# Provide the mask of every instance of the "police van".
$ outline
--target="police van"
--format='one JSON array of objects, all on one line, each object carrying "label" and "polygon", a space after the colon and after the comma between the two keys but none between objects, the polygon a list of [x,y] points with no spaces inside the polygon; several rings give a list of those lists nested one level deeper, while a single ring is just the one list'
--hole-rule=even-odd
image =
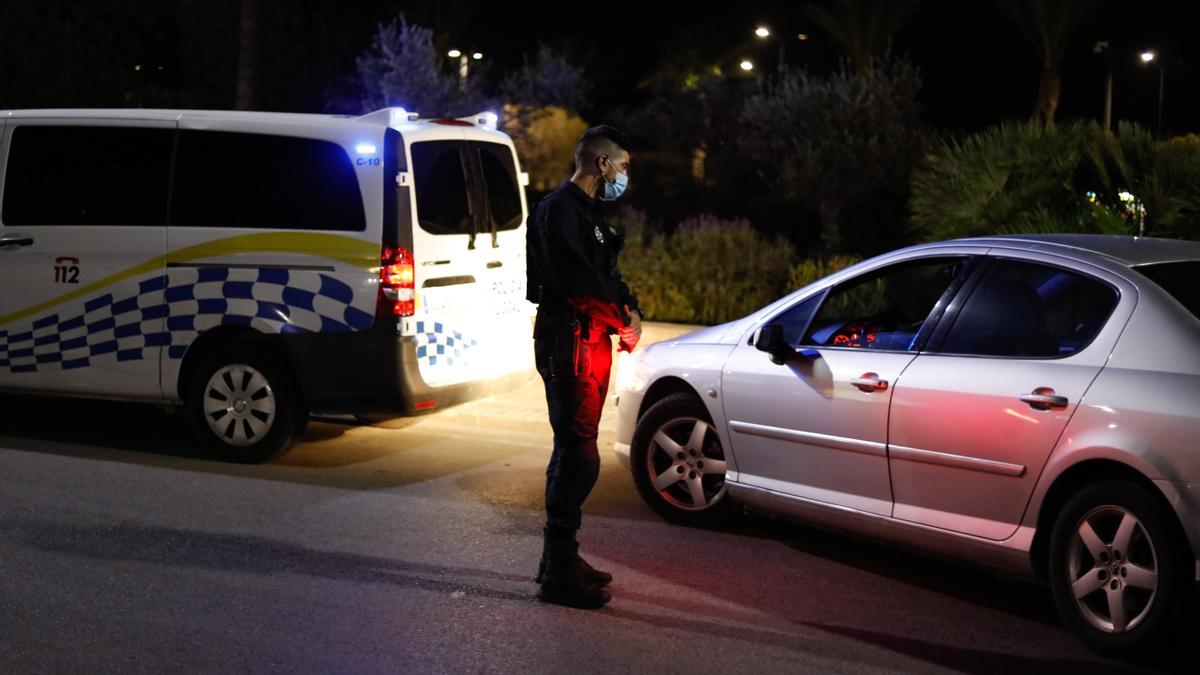
[{"label": "police van", "polygon": [[497,130],[494,113],[459,119],[424,119],[401,109],[385,109],[361,117],[241,112],[141,110],[29,110],[0,112],[0,392],[146,401],[186,407],[201,434],[230,460],[262,461],[285,451],[313,412],[371,415],[424,413],[529,379],[532,306],[524,299],[526,176],[520,170],[511,139]]}]

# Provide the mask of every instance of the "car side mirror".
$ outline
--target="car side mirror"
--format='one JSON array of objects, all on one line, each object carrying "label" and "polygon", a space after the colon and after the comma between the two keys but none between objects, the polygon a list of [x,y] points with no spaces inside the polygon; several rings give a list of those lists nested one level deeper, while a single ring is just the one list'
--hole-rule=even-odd
[{"label": "car side mirror", "polygon": [[793,356],[796,352],[785,342],[783,326],[768,324],[759,330],[755,343],[755,348],[770,355],[771,361],[777,365],[783,365],[789,356]]}]

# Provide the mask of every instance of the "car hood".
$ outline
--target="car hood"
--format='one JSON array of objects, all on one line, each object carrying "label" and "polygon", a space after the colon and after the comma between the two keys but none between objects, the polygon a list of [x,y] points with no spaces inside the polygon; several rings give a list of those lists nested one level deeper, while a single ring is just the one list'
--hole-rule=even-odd
[{"label": "car hood", "polygon": [[664,341],[670,343],[701,344],[733,344],[752,322],[751,316],[734,321],[698,330]]}]

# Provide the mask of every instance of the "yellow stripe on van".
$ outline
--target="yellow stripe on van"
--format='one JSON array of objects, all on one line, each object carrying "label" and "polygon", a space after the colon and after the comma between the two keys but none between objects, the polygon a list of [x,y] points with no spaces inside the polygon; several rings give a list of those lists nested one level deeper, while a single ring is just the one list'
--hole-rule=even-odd
[{"label": "yellow stripe on van", "polygon": [[379,269],[380,261],[380,247],[351,237],[318,233],[271,232],[239,236],[206,242],[157,257],[47,301],[0,317],[0,326],[40,312],[55,306],[90,294],[121,281],[166,268],[166,263],[180,263],[221,256],[261,253],[296,253],[339,261],[367,270]]}]

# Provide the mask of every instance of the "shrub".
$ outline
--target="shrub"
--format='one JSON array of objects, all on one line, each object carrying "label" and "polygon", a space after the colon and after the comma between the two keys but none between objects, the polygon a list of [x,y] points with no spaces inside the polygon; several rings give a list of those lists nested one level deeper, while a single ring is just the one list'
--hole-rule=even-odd
[{"label": "shrub", "polygon": [[656,320],[703,324],[718,324],[738,318],[774,300],[785,291],[790,280],[794,250],[787,241],[761,235],[745,220],[724,220],[711,216],[697,216],[684,221],[672,234],[656,233],[648,224],[643,213],[626,210],[612,222],[626,232],[627,244],[621,258],[622,275],[636,294],[648,317]]}]

